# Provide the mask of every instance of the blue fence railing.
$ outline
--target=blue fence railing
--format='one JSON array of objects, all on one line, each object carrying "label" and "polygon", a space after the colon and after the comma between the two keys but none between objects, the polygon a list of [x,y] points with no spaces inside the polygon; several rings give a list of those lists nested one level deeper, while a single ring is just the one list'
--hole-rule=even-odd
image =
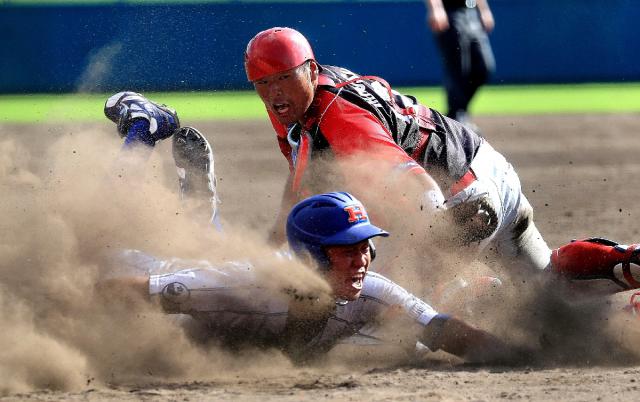
[{"label": "blue fence railing", "polygon": [[[243,67],[243,52],[248,40],[258,31],[273,26],[289,26],[300,30],[308,37],[320,63],[342,65],[360,73],[380,75],[395,85],[432,85],[441,82],[441,66],[434,42],[425,23],[425,7],[422,1],[271,1],[177,2],[132,4],[128,1],[106,4],[19,5],[5,2],[0,5],[0,93],[78,91],[103,91],[129,87],[141,90],[186,90],[247,88]],[[493,83],[527,83],[605,81],[640,81],[640,52],[637,52],[635,22],[640,20],[640,8],[635,0],[492,0],[491,4],[496,20],[496,28],[491,37],[497,62]]]}]

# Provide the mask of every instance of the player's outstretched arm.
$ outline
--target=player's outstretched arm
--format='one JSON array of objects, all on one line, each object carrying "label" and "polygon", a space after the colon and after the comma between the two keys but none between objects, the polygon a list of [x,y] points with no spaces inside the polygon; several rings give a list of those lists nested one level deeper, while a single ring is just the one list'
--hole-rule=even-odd
[{"label": "player's outstretched arm", "polygon": [[420,204],[421,210],[434,211],[441,211],[445,209],[445,199],[442,191],[438,185],[432,177],[426,173],[422,173],[417,175],[416,174],[416,179],[424,190],[422,199]]},{"label": "player's outstretched arm", "polygon": [[463,358],[468,362],[477,363],[512,364],[524,363],[530,360],[532,356],[526,351],[510,346],[495,336],[474,327],[458,319],[444,316],[437,316],[426,326],[422,341],[433,350],[441,350]]}]

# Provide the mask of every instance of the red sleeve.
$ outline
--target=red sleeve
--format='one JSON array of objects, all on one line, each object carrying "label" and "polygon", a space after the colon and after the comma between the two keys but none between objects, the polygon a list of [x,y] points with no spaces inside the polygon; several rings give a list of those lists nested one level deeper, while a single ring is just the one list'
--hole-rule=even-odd
[{"label": "red sleeve", "polygon": [[406,164],[417,168],[417,173],[424,173],[423,169],[417,165],[413,159],[399,146],[395,143],[391,134],[379,121],[376,117],[369,112],[331,93],[324,92],[319,96],[324,97],[323,101],[333,102],[325,112],[320,123],[320,130],[326,139],[337,158],[344,158],[352,156],[358,153],[366,153],[369,158],[385,160],[395,165],[402,165]]},{"label": "red sleeve", "polygon": [[293,169],[292,152],[291,146],[289,144],[287,138],[287,128],[277,120],[277,118],[273,115],[271,111],[267,111],[272,125],[277,135],[278,144],[281,152],[284,155],[288,162],[290,171]]}]

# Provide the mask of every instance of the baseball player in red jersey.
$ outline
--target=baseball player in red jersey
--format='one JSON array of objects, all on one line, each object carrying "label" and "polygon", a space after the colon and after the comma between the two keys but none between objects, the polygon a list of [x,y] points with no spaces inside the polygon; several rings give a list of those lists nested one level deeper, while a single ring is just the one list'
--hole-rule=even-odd
[{"label": "baseball player in red jersey", "polygon": [[[424,183],[430,183],[426,189],[435,206],[441,201],[439,189],[444,193],[446,211],[457,224],[457,232],[465,244],[476,244],[480,250],[490,247],[503,265],[516,272],[549,270],[574,278],[604,277],[616,280],[626,289],[640,285],[630,272],[631,265],[640,265],[636,246],[621,246],[611,242],[589,239],[570,243],[552,252],[533,223],[533,209],[521,189],[519,178],[511,164],[482,137],[462,124],[418,103],[414,97],[403,95],[393,90],[381,77],[361,76],[343,68],[321,65],[317,62],[307,38],[294,29],[277,27],[260,32],[248,43],[245,54],[245,69],[249,80],[264,103],[276,133],[281,151],[289,163],[290,173],[284,193],[281,211],[273,231],[275,239],[281,238],[284,230],[283,212],[303,194],[305,180],[311,175],[320,175],[311,169],[318,155],[328,153],[338,160],[354,155],[391,161],[408,172],[417,172]],[[616,266],[624,271],[622,275],[615,275]]]},{"label": "baseball player in red jersey", "polygon": [[[247,72],[258,93],[267,106],[269,116],[277,133],[280,149],[289,162],[290,173],[278,219],[273,231],[277,243],[284,240],[284,218],[291,205],[304,195],[326,189],[321,187],[310,188],[310,182],[315,182],[326,172],[318,172],[317,156],[330,154],[338,164],[358,157],[376,165],[376,172],[365,172],[361,169],[351,169],[345,180],[355,183],[366,183],[368,187],[379,188],[390,183],[389,177],[400,178],[405,182],[419,183],[424,188],[429,207],[436,207],[444,201],[441,191],[431,177],[426,174],[421,166],[396,143],[391,131],[366,109],[341,96],[336,96],[336,91],[346,91],[359,86],[356,82],[348,87],[334,87],[337,82],[344,81],[340,71],[326,70],[327,74],[318,74],[318,64],[305,62],[314,58],[305,38],[291,30],[280,30],[290,42],[273,41],[264,46],[261,41],[249,51],[253,56],[247,59]],[[393,124],[401,126],[398,130],[407,129],[406,136],[414,136],[410,127],[400,120],[395,120]],[[272,59],[265,63],[258,61],[271,55],[279,54],[283,61]],[[386,103],[370,99],[372,103],[384,108]]]}]

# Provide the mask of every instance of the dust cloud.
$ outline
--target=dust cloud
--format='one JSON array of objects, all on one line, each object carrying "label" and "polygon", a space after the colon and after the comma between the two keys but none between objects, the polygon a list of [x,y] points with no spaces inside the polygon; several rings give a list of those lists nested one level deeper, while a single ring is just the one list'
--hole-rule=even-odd
[{"label": "dust cloud", "polygon": [[89,57],[87,65],[77,81],[76,92],[82,93],[100,90],[103,89],[104,85],[112,74],[114,60],[122,53],[123,45],[119,42],[113,42],[95,50]]},{"label": "dust cloud", "polygon": [[[263,241],[264,233],[253,233],[225,222],[225,236],[221,236],[179,199],[175,178],[168,179],[164,167],[166,152],[120,154],[120,140],[114,134],[92,129],[56,136],[56,140],[39,148],[18,136],[0,138],[0,318],[5,324],[0,335],[0,394],[42,389],[74,390],[104,385],[166,381],[216,380],[228,376],[276,375],[293,365],[277,351],[247,350],[235,354],[210,344],[206,348],[193,344],[178,323],[151,305],[127,296],[117,300],[98,298],[94,284],[117,271],[110,256],[122,249],[138,249],[161,258],[177,257],[215,261],[252,259],[260,262],[257,271],[266,286],[289,287],[315,296],[327,294],[327,285],[314,273],[294,263],[287,263],[264,256],[272,254]],[[487,275],[499,276],[506,284],[488,298],[468,293],[465,305],[475,305],[470,315],[463,306],[457,313],[478,325],[534,349],[541,364],[547,367],[562,364],[612,364],[625,361],[637,362],[640,334],[629,331],[629,319],[610,319],[610,305],[575,303],[570,290],[537,282],[532,278],[510,278],[508,269],[496,273],[466,255],[467,250],[442,248],[451,222],[421,210],[420,192],[397,178],[372,186],[369,177],[378,175],[381,166],[358,161],[351,166],[352,181],[347,183],[339,173],[328,171],[316,191],[350,190],[367,205],[374,223],[392,233],[388,239],[377,239],[378,256],[374,268],[431,302],[438,283]],[[359,364],[389,365],[387,355],[380,360],[356,354]]]},{"label": "dust cloud", "polygon": [[526,350],[529,356],[521,363],[544,366],[637,364],[640,360],[640,331],[633,329],[638,326],[635,318],[622,310],[628,303],[629,294],[605,297],[601,289],[611,289],[609,281],[575,281],[571,283],[546,273],[529,273],[499,264],[490,248],[482,252],[474,246],[463,246],[465,233],[459,232],[449,214],[427,209],[423,194],[422,187],[394,172],[393,165],[371,159],[370,155],[359,155],[338,165],[329,158],[319,170],[327,173],[313,175],[312,185],[323,191],[338,183],[362,200],[367,207],[373,223],[389,231],[392,236],[375,240],[379,258],[373,265],[373,269],[386,275],[443,312],[453,314]]},{"label": "dust cloud", "polygon": [[273,367],[290,368],[288,360],[276,352],[250,350],[234,355],[215,347],[204,348],[193,344],[176,322],[153,306],[131,297],[100,298],[95,286],[98,281],[111,275],[110,256],[122,249],[139,249],[162,258],[177,256],[215,261],[249,259],[260,261],[256,269],[264,285],[285,286],[316,296],[328,293],[328,287],[316,274],[294,263],[277,262],[258,236],[242,231],[241,236],[230,226],[223,237],[195,218],[179,199],[176,186],[165,186],[160,153],[145,156],[143,151],[121,155],[119,138],[97,131],[61,136],[44,150],[34,150],[16,137],[0,139],[0,214],[0,319],[5,325],[0,337],[0,394],[22,392],[40,388],[74,390],[108,384],[141,383],[163,380],[201,380],[230,376],[240,371],[245,374],[278,372]]}]

